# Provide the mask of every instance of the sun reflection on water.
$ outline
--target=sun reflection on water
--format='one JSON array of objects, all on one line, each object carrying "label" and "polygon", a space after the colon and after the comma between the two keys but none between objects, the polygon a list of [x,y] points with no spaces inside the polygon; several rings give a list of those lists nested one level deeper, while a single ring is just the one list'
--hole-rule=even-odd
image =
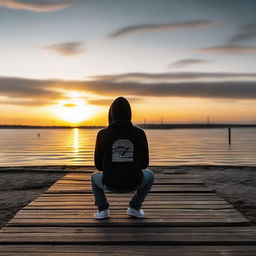
[{"label": "sun reflection on water", "polygon": [[79,152],[79,130],[78,128],[74,128],[73,131],[74,135],[73,136],[73,151],[75,152]]}]

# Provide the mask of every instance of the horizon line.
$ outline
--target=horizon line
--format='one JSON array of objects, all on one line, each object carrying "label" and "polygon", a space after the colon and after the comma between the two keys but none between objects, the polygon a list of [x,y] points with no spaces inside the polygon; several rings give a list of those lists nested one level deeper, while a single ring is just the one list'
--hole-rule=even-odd
[{"label": "horizon line", "polygon": [[[229,128],[236,127],[256,127],[256,123],[225,123],[149,123],[145,124],[141,123],[134,124],[142,128],[196,128],[226,128],[231,127]],[[90,129],[101,128],[107,127],[109,125],[76,125],[72,126],[68,125],[14,125],[0,124],[0,129],[7,128],[44,128],[48,129],[61,128],[71,129],[78,128],[86,128]]]}]

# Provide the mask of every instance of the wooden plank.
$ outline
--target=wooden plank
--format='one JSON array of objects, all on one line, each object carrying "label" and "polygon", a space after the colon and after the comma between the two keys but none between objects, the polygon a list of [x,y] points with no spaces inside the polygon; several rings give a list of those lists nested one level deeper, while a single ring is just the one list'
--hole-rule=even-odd
[{"label": "wooden plank", "polygon": [[[7,232],[8,233],[61,233],[65,232],[74,233],[100,233],[104,232],[115,233],[134,233],[143,232],[148,233],[146,232],[153,233],[167,233],[171,232],[176,233],[183,233],[190,234],[196,232],[202,234],[206,233],[213,234],[217,234],[221,231],[223,233],[236,233],[236,234],[240,233],[244,235],[251,235],[255,234],[256,226],[242,226],[212,227],[170,227],[163,228],[161,227],[151,227],[150,229],[146,227],[113,227],[57,227],[18,227],[8,226],[1,229],[0,234],[3,235]],[[253,238],[256,239],[256,237]]]},{"label": "wooden plank", "polygon": [[[61,188],[59,187],[64,188],[90,188],[91,190],[91,183],[86,183],[88,184],[84,183],[86,184],[79,184],[75,185],[69,184],[55,184],[50,188]],[[168,186],[168,184],[167,184],[166,188],[171,187],[188,187],[186,186],[190,187],[203,188],[207,188],[206,186],[198,184],[178,184],[180,185],[173,184]],[[158,188],[165,187],[157,184],[155,184],[154,183],[153,188]]]},{"label": "wooden plank", "polygon": [[[225,201],[225,200],[219,197],[215,196],[208,196],[210,197],[202,196],[203,197],[197,196],[196,197],[190,196],[191,197],[181,195],[179,196],[165,196],[165,194],[162,195],[164,196],[155,196],[152,194],[147,196],[145,201],[156,201],[154,200],[163,201],[177,200],[182,201],[192,201],[196,200],[203,201]],[[74,201],[78,202],[91,201],[95,200],[93,195],[83,195],[85,196],[73,197],[39,197],[33,201],[36,202],[67,202]],[[130,200],[133,195],[133,194],[123,196],[123,197],[119,196],[115,196],[108,193],[107,198],[112,201],[126,201]]]},{"label": "wooden plank", "polygon": [[[217,210],[201,209],[169,209],[168,212],[162,210],[157,208],[152,208],[154,209],[149,209],[145,212],[148,213],[155,213],[168,214],[187,215],[191,215],[195,214],[202,215],[209,214],[209,215],[213,214],[215,215],[228,214],[232,214],[236,213],[240,215],[242,215],[240,213],[232,208],[223,210],[221,209]],[[53,209],[49,210],[39,209],[27,209],[25,208],[17,213],[17,215],[28,214],[34,214],[35,217],[38,214],[50,214],[48,215],[55,214],[82,214],[90,212],[90,213],[94,210],[88,209],[79,210],[71,209],[64,209],[66,210],[60,209]],[[124,209],[118,209],[112,210],[111,208],[111,213],[120,212],[126,212],[127,208],[122,208]]]},{"label": "wooden plank", "polygon": [[[196,220],[200,218],[204,219],[215,220],[220,222],[220,217],[225,223],[236,222],[247,223],[247,219],[246,221],[241,214],[235,211],[229,212],[223,212],[215,213],[213,210],[211,213],[202,211],[198,212],[192,212],[194,211],[186,212],[181,212],[183,211],[177,212],[169,213],[151,210],[146,210],[146,219],[152,219],[161,218],[163,222],[167,222],[170,218],[174,221],[179,222],[180,220],[187,219],[187,222],[196,222]],[[47,222],[45,219],[56,219],[56,223],[60,219],[66,219],[64,218],[73,219],[93,219],[93,210],[90,210],[77,213],[77,212],[60,211],[52,211],[48,212],[46,211],[42,212],[38,211],[37,213],[30,211],[29,212],[25,211],[18,213],[13,220],[20,219],[31,219],[38,218],[43,219]],[[111,211],[111,217],[117,222],[121,218],[128,218],[125,210],[120,211],[119,209],[115,211]]]},{"label": "wooden plank", "polygon": [[60,235],[59,233],[51,232],[20,233],[7,231],[0,233],[0,243],[22,243],[26,242],[35,243],[55,243],[90,244],[94,243],[101,244],[116,244],[120,243],[143,244],[187,244],[222,244],[224,240],[226,244],[247,244],[256,245],[256,231],[255,227],[248,227],[246,232],[241,231],[240,227],[237,227],[225,229],[225,227],[211,228],[210,227],[206,228],[197,227],[191,228],[175,228],[163,229],[167,232],[156,232],[158,230],[143,228],[137,230],[133,228],[125,228],[125,231],[119,228],[111,231],[112,228],[107,228],[102,227],[93,229],[87,228],[86,232],[79,230],[74,231],[68,229]]},{"label": "wooden plank", "polygon": [[[182,173],[164,173],[166,174],[158,173],[154,173],[155,175],[155,177],[162,178],[169,177],[178,178],[176,177],[187,178],[198,178],[199,176],[194,174]],[[72,173],[68,173],[62,178],[77,177],[90,177],[92,173],[97,173],[97,171],[95,172],[89,172],[81,173],[83,172]]]},{"label": "wooden plank", "polygon": [[[120,256],[134,255],[137,256],[145,255],[154,256],[162,256],[166,255],[171,256],[214,256],[218,255],[220,256],[225,255],[234,256],[253,256],[255,255],[251,252],[224,252],[224,255],[223,252],[222,251],[204,252],[190,252],[190,253],[183,251],[184,252],[179,251],[179,253],[172,251],[168,250],[168,253],[159,251],[153,254],[152,252],[146,250],[143,252],[135,252],[133,253],[132,251],[128,252],[118,252],[114,253],[110,251],[105,252],[94,253],[96,252],[88,252],[74,253],[72,252],[68,254],[71,256],[102,256],[103,253],[105,254],[103,255]],[[45,254],[45,253],[36,252],[32,255],[39,256],[46,256],[44,255],[51,256],[63,256],[63,252],[57,253],[50,252]],[[14,252],[13,251],[11,255],[25,256],[27,256],[27,253]],[[9,253],[2,253],[1,256],[10,256],[10,255]]]},{"label": "wooden plank", "polygon": [[[165,177],[174,178],[180,177],[183,178],[199,178],[199,176],[194,174],[182,173],[171,173],[167,174],[159,173],[154,173],[155,177],[158,178],[167,178]],[[77,178],[91,177],[92,174],[97,173],[99,172],[97,171],[93,172],[77,172],[67,173],[64,178],[71,178],[69,177],[75,178],[79,177]]]},{"label": "wooden plank", "polygon": [[[172,175],[174,176],[167,175],[163,176],[157,175],[156,174],[154,178],[155,182],[157,180],[180,180],[184,181],[189,180],[195,180],[201,182],[203,181],[197,177],[184,175]],[[91,175],[81,176],[71,177],[67,175],[60,180],[63,181],[91,181]]]},{"label": "wooden plank", "polygon": [[[225,206],[219,204],[215,204],[203,205],[205,204],[198,205],[190,204],[192,205],[184,204],[173,205],[175,204],[171,205],[158,205],[157,208],[160,209],[217,209],[215,210],[222,209],[233,209],[233,207],[231,205]],[[75,210],[82,209],[95,209],[95,206],[93,205],[88,205],[86,204],[82,206],[26,206],[26,209],[77,209]],[[123,205],[111,205],[111,208],[114,209],[124,209],[128,207],[128,204],[127,207]],[[145,205],[144,204],[143,209],[154,209],[156,208],[155,205]]]},{"label": "wooden plank", "polygon": [[[165,217],[176,219],[187,218],[189,222],[189,220],[194,222],[196,218],[215,218],[220,217],[225,218],[229,218],[229,220],[233,222],[234,218],[238,219],[242,222],[247,222],[240,213],[233,209],[227,210],[204,210],[198,209],[194,210],[180,209],[168,212],[157,210],[159,209],[146,209],[146,218],[157,218],[155,217],[167,218]],[[71,218],[73,215],[73,218],[84,218],[86,217],[93,218],[93,214],[94,210],[90,209],[84,210],[72,210],[74,209],[66,210],[57,210],[53,209],[49,210],[45,210],[39,209],[41,210],[26,210],[20,211],[17,215],[16,213],[15,219],[20,218]],[[123,210],[118,209],[112,210],[111,208],[111,217],[114,218],[119,215],[126,217],[126,209],[121,209]]]},{"label": "wooden plank", "polygon": [[[201,180],[197,179],[171,179],[167,178],[169,179],[155,179],[154,184],[177,184],[175,183],[182,184],[203,184],[203,182]],[[72,184],[76,185],[91,184],[91,182],[88,178],[88,180],[73,180],[66,179],[58,181],[54,184],[62,185],[63,184]]]},{"label": "wooden plank", "polygon": [[[178,198],[182,199],[184,198],[190,200],[190,199],[195,200],[193,199],[199,198],[202,200],[220,199],[225,200],[213,193],[204,193],[190,192],[188,193],[149,193],[146,198],[146,200],[149,198],[156,198],[160,199],[173,198]],[[47,194],[49,193],[44,193],[36,199],[57,199],[65,199],[69,200],[85,198],[94,198],[93,194],[91,193],[63,193],[57,194],[59,193]],[[115,193],[106,193],[107,197],[110,198],[114,198],[119,199],[128,197],[133,195],[134,193],[117,194]]]},{"label": "wooden plank", "polygon": [[[206,201],[208,200],[200,201],[194,201],[190,200],[188,201],[184,200],[180,201],[174,200],[162,201],[158,201],[146,200],[148,201],[144,201],[143,206],[148,205],[153,205],[157,207],[159,205],[171,205],[175,204],[176,205],[183,204],[192,205],[190,204],[197,205],[207,205],[216,204],[225,206],[229,206],[230,204],[224,201]],[[28,205],[29,206],[66,206],[71,205],[78,206],[82,206],[86,203],[89,204],[93,204],[94,200],[86,200],[83,202],[73,201],[69,201],[61,202],[57,201],[51,202],[52,201],[42,202],[33,202]],[[124,200],[120,201],[114,200],[109,200],[112,205],[126,205],[130,201],[128,200]]]},{"label": "wooden plank", "polygon": [[[202,186],[192,185],[172,185],[167,187],[159,185],[153,186],[151,193],[158,192],[184,192],[211,192],[212,190],[210,188]],[[53,186],[44,193],[62,193],[64,192],[75,193],[92,192],[91,186],[71,187],[65,187],[59,186],[61,187],[55,187]]]},{"label": "wooden plank", "polygon": [[88,245],[35,245],[0,245],[1,256],[11,255],[7,253],[12,253],[12,255],[19,255],[21,256],[30,254],[38,256],[42,255],[55,256],[71,255],[72,256],[86,256],[88,255],[101,256],[102,254],[106,255],[116,255],[120,256],[125,255],[138,255],[161,256],[192,256],[217,255],[221,256],[225,255],[232,256],[253,256],[256,250],[256,246],[203,246],[174,246],[176,245],[168,246],[137,246],[130,245],[128,246],[123,245],[121,246],[108,246],[100,245],[102,246]]},{"label": "wooden plank", "polygon": [[[143,255],[155,256],[159,255],[160,256],[164,255],[173,256],[214,256],[218,255],[221,256],[224,254],[221,252],[202,252],[204,253],[198,252],[190,252],[192,253],[184,252],[179,252],[179,254],[173,251],[166,254],[166,252],[159,254],[159,252],[154,254],[151,252],[147,251],[141,252],[137,252],[133,253],[132,251],[128,252],[120,252],[114,253],[110,251],[106,251],[108,252],[102,252],[99,253],[91,252],[72,253],[74,252],[69,253],[70,256],[102,256],[103,253],[105,254],[103,255],[120,256],[134,255],[137,256]],[[228,252],[228,256],[250,256],[255,255],[251,253],[253,252],[231,252],[233,253]],[[51,256],[63,256],[63,252],[57,253],[50,252],[48,253],[44,253],[36,252],[32,255],[39,256],[46,256],[44,255]],[[12,252],[11,256],[12,255],[25,256],[27,256],[27,253],[16,252]],[[10,256],[10,255],[10,253],[5,253],[5,252],[0,255],[2,256]],[[225,253],[224,251],[225,255],[227,255],[226,251]]]},{"label": "wooden plank", "polygon": [[[171,177],[165,176],[167,177],[159,177],[157,175],[154,179],[154,181],[178,181],[182,182],[195,181],[201,183],[202,183],[202,180],[198,179],[200,178],[188,177],[179,177],[181,176],[175,177]],[[89,177],[64,177],[64,178],[57,181],[58,182],[68,183],[68,182],[72,183],[73,182],[91,182],[91,177],[87,176]]]},{"label": "wooden plank", "polygon": [[184,224],[188,225],[197,226],[207,226],[212,225],[219,226],[236,224],[238,223],[242,225],[248,223],[241,217],[232,217],[232,219],[229,217],[221,217],[207,218],[209,217],[201,218],[177,218],[168,218],[165,216],[159,216],[156,218],[147,218],[143,219],[143,221],[126,216],[122,218],[111,218],[107,220],[100,222],[97,220],[93,219],[93,215],[89,218],[59,219],[61,218],[55,219],[51,218],[43,219],[33,218],[35,219],[12,219],[8,225],[16,226],[20,225],[25,226],[100,226],[106,226],[110,227],[114,225],[117,226],[165,226],[183,226]]},{"label": "wooden plank", "polygon": [[[179,196],[218,196],[213,192],[211,190],[211,193],[205,192],[185,192],[181,194],[178,192],[175,193],[175,192],[164,193],[164,194],[160,192],[159,193],[155,193],[153,194],[149,193],[148,196],[152,195],[153,196],[170,196],[174,195]],[[64,197],[79,196],[93,196],[92,191],[88,194],[82,193],[72,193],[50,194],[44,192],[40,197],[57,197],[57,196],[61,197],[66,196]],[[108,193],[108,195],[120,196],[121,197],[124,195],[128,194],[132,194],[135,192],[130,192],[132,193]]]},{"label": "wooden plank", "polygon": [[[148,208],[148,209],[144,211],[148,214],[172,215],[217,215],[215,216],[222,215],[230,215],[234,214],[241,215],[241,213],[240,213],[233,208],[214,210],[216,209],[202,209],[198,208],[192,209],[170,209],[167,211],[163,210],[165,209],[152,208]],[[58,214],[56,213],[62,214],[66,213],[67,214],[84,214],[96,210],[95,208],[93,209],[84,209],[80,210],[72,209],[57,209],[45,210],[38,208],[40,209],[25,209],[21,211],[20,211],[15,215],[34,214]],[[111,213],[114,214],[118,213],[119,214],[125,213],[126,215],[127,207],[122,207],[124,208],[110,208]]]},{"label": "wooden plank", "polygon": [[[160,209],[156,209],[152,208],[154,209],[148,209],[147,208],[146,213],[150,218],[154,215],[171,216],[175,216],[176,215],[181,217],[182,216],[199,216],[203,215],[208,216],[233,216],[231,215],[241,216],[241,213],[237,212],[235,209],[223,210],[207,210],[196,209],[192,210],[184,209],[172,209],[168,211],[165,211]],[[84,215],[88,213],[92,213],[94,210],[89,209],[83,210],[49,210],[27,210],[29,209],[18,212],[15,217],[16,218],[19,216],[32,215],[30,216],[46,215],[46,216],[62,214],[63,215],[73,215],[71,214],[78,215]],[[112,215],[119,215],[126,214],[127,207],[126,209],[126,207],[122,209],[112,209],[110,210]]]},{"label": "wooden plank", "polygon": [[[198,221],[202,221],[199,219],[204,219],[204,220],[208,219],[212,222],[220,222],[224,220],[226,223],[228,219],[232,223],[238,222],[234,220],[239,220],[240,223],[241,221],[241,216],[237,214],[221,215],[209,215],[211,214],[200,215],[196,214],[192,215],[170,215],[155,213],[150,213],[152,214],[147,213],[146,218],[149,219],[153,220],[159,218],[166,219],[164,220],[169,220],[170,218],[176,223],[180,222],[184,222],[184,220],[188,220],[185,222],[192,222],[194,223]],[[72,219],[89,219],[89,220],[93,218],[93,213],[89,213],[87,214],[57,214],[53,215],[41,214],[36,215],[36,216],[32,214],[26,214],[20,215],[15,217],[16,220],[21,219],[28,219],[39,218],[47,223],[47,219],[54,219],[57,223],[59,219],[68,219],[72,221]],[[112,213],[110,218],[114,218],[116,222],[120,219],[126,219],[129,217],[125,214]]]}]

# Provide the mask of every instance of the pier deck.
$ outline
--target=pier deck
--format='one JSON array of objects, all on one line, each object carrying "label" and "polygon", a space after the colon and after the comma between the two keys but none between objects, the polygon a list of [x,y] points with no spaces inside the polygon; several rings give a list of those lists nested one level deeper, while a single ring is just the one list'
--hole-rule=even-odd
[{"label": "pier deck", "polygon": [[164,174],[156,173],[155,183],[143,206],[147,217],[142,220],[129,217],[126,213],[128,202],[133,194],[122,194],[106,193],[110,203],[111,218],[106,220],[96,220],[92,218],[95,207],[90,182],[90,176],[92,172],[84,168],[69,168],[69,172],[35,200],[19,211],[16,215],[0,232],[0,256],[31,255],[35,256],[46,255],[54,256],[67,255],[75,256],[88,255],[155,255],[177,255],[181,256],[186,255],[195,256],[206,255],[256,255],[256,228],[226,201],[218,196],[197,177],[189,174],[164,173]]}]

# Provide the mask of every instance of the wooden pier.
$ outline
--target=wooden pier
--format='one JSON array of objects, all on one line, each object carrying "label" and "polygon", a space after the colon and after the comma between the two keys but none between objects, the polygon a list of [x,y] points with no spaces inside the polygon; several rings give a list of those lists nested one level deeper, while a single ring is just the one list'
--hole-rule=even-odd
[{"label": "wooden pier", "polygon": [[125,255],[179,256],[226,255],[256,255],[256,228],[227,202],[218,196],[210,189],[204,185],[202,181],[193,175],[168,173],[164,174],[157,173],[154,185],[143,206],[147,217],[141,220],[128,217],[126,213],[127,207],[131,194],[107,194],[110,204],[111,218],[104,220],[93,220],[93,213],[95,209],[93,197],[91,189],[90,178],[92,172],[84,168],[70,168],[68,173],[40,196],[21,210],[17,214],[0,232],[0,256],[11,256],[59,256],[68,255],[72,256]]}]

